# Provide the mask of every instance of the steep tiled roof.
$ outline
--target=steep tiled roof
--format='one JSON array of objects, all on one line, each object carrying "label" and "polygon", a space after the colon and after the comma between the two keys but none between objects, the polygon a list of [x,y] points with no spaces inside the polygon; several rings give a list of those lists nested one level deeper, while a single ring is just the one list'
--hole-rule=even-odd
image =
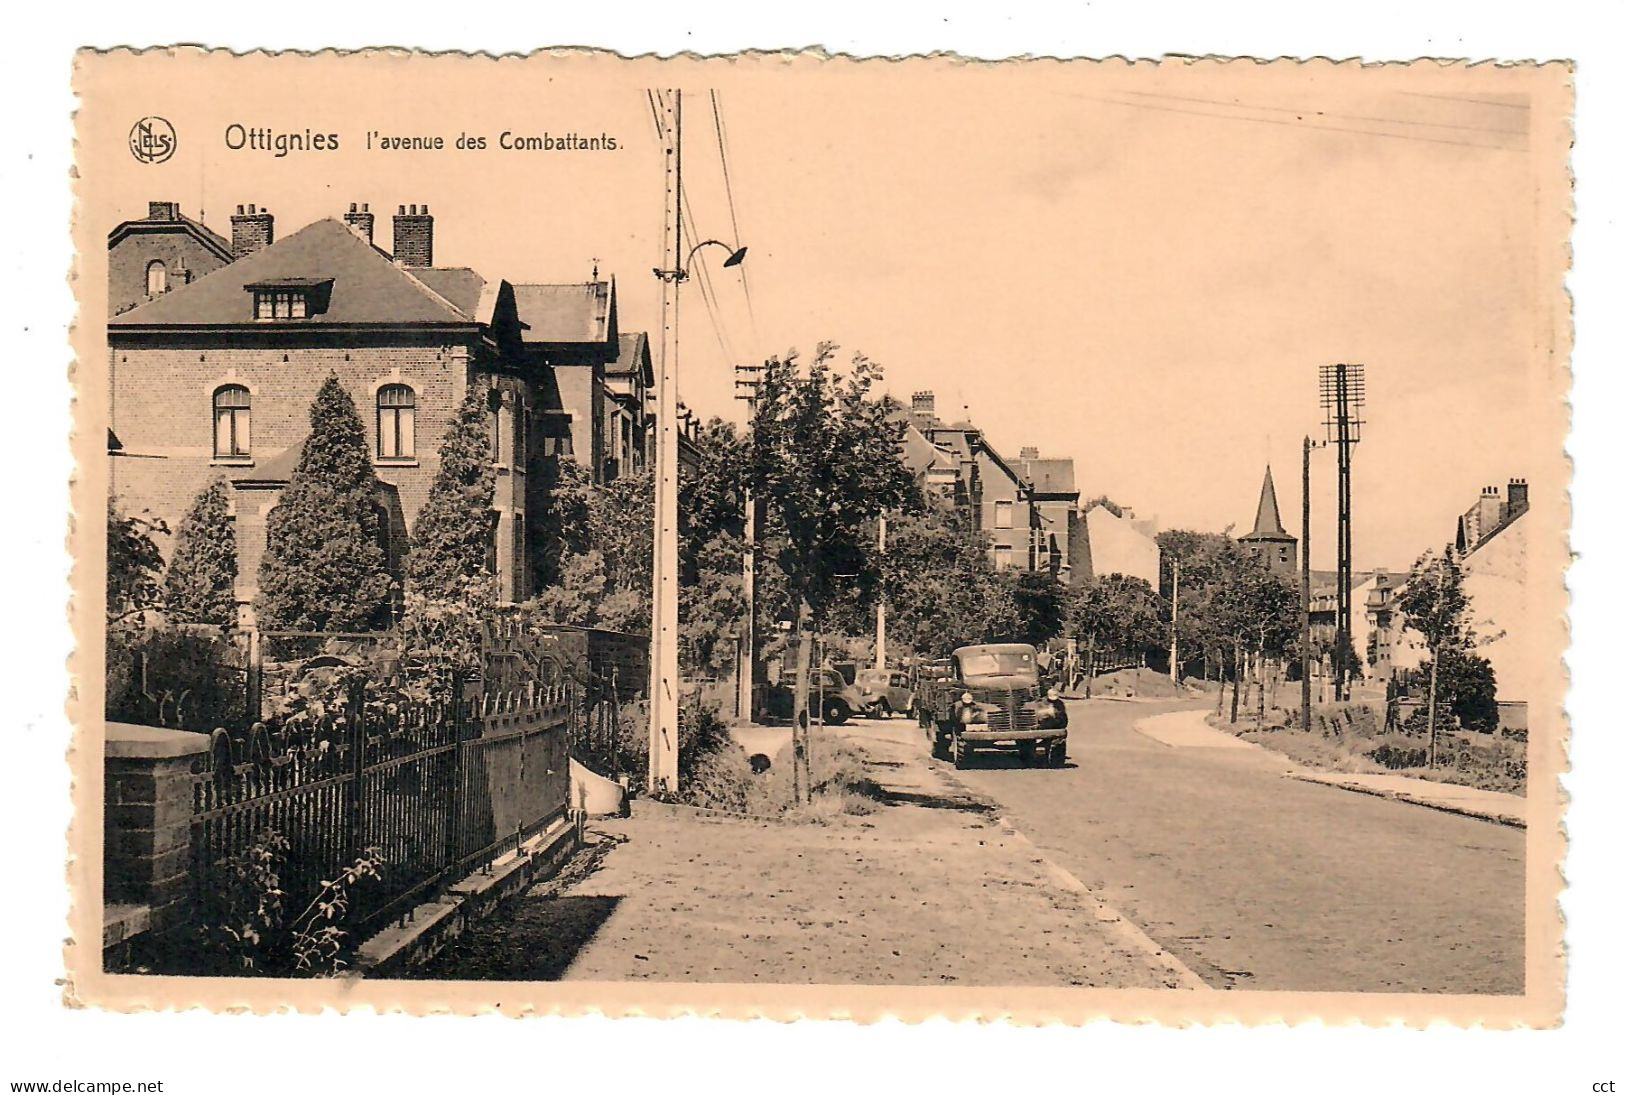
[{"label": "steep tiled roof", "polygon": [[486,285],[486,280],[474,270],[464,267],[411,268],[410,273],[466,315],[477,316],[481,294]]},{"label": "steep tiled roof", "polygon": [[309,327],[336,324],[468,324],[473,316],[419,278],[418,273],[437,277],[459,295],[469,283],[463,272],[423,270],[409,273],[338,220],[325,218],[210,274],[110,320],[110,331],[128,327],[254,324],[254,296],[244,288],[252,284],[297,279],[331,279],[333,284],[327,310],[304,319],[278,319],[276,325]]},{"label": "steep tiled roof", "polygon": [[1275,492],[1271,470],[1267,465],[1254,526],[1252,532],[1240,540],[1296,540],[1283,528]]},{"label": "steep tiled roof", "polygon": [[231,242],[201,222],[184,215],[179,215],[172,219],[155,220],[151,218],[123,221],[109,233],[109,246],[113,246],[126,236],[135,233],[156,233],[172,231],[178,228],[192,236],[201,244],[227,262],[232,260]]},{"label": "steep tiled roof", "polygon": [[645,384],[652,384],[654,378],[650,360],[649,340],[646,332],[619,333],[618,340],[618,351],[616,359],[606,366],[606,373],[613,375],[633,375],[642,372]]},{"label": "steep tiled roof", "polygon": [[612,294],[611,285],[601,282],[561,284],[516,284],[513,288],[519,319],[524,324],[523,341],[528,344],[560,344],[605,342],[609,336],[609,317]]}]

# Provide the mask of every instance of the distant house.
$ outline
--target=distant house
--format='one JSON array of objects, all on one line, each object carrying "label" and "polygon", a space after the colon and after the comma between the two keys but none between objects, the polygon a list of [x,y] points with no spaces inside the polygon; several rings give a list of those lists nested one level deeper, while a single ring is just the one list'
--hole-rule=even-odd
[{"label": "distant house", "polygon": [[1498,698],[1503,701],[1522,701],[1534,694],[1543,675],[1555,667],[1543,663],[1533,635],[1528,582],[1531,523],[1523,519],[1531,510],[1527,480],[1515,479],[1508,482],[1506,500],[1495,527],[1481,533],[1463,558],[1463,586],[1470,599],[1478,641],[1478,653],[1492,664],[1496,677]]},{"label": "distant house", "polygon": [[603,428],[610,403],[608,371],[621,356],[615,282],[599,280],[595,273],[592,280],[582,283],[515,284],[512,288],[520,330],[520,355],[528,373],[537,377],[542,385],[539,411],[547,420],[542,430],[546,456],[571,458],[587,470],[594,484],[605,482],[606,440]]},{"label": "distant house", "polygon": [[[1522,520],[1531,509],[1527,480],[1509,480],[1504,496],[1496,487],[1485,487],[1472,507],[1457,518],[1455,543],[1463,574],[1463,590],[1468,594],[1478,654],[1490,662],[1496,677],[1498,698],[1505,704],[1528,699],[1543,669],[1531,641],[1528,590],[1529,522]],[[1404,578],[1379,572],[1364,595],[1366,634],[1375,658],[1371,660],[1371,674],[1382,681],[1397,672],[1418,669],[1429,657],[1422,635],[1406,627],[1396,604],[1404,586]]]},{"label": "distant house", "polygon": [[1137,519],[1132,509],[1123,509],[1096,502],[1086,509],[1081,518],[1091,573],[1085,578],[1116,574],[1141,578],[1157,588],[1160,580],[1161,553],[1154,534]]},{"label": "distant house", "polygon": [[603,479],[608,482],[622,475],[639,473],[649,463],[651,411],[654,399],[654,377],[648,336],[645,332],[619,333],[616,358],[606,366],[604,376],[605,395],[601,433],[604,439]]},{"label": "distant house", "polygon": [[994,568],[1034,572],[1047,571],[1064,581],[1072,581],[1082,550],[1076,513],[1077,497],[1070,459],[1040,459],[1036,450],[1024,450],[1025,460],[1009,461],[987,441],[984,434],[968,419],[949,424],[937,416],[933,392],[914,392],[909,408],[898,413],[905,423],[904,457],[921,481],[970,514],[973,526],[988,537]]}]

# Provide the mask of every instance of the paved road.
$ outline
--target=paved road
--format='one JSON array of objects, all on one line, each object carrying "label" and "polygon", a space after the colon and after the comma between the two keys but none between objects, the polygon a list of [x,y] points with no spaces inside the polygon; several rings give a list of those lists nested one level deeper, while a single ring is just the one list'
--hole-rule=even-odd
[{"label": "paved road", "polygon": [[[1283,777],[1278,759],[1263,751],[1168,745],[1135,730],[1136,720],[1192,704],[1096,701],[1072,703],[1071,764],[1064,770],[1023,769],[998,757],[954,776],[998,805],[1035,843],[1214,987],[1283,990],[1505,993],[1523,991],[1524,830]],[[926,743],[912,720],[855,722],[853,732]]]}]

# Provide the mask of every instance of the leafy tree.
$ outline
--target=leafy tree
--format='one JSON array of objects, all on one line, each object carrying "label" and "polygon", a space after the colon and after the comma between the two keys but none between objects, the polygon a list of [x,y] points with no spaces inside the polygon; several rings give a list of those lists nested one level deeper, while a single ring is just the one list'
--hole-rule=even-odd
[{"label": "leafy tree", "polygon": [[1496,679],[1493,667],[1487,659],[1469,652],[1457,650],[1441,655],[1438,687],[1442,702],[1448,704],[1451,713],[1464,728],[1487,733],[1497,731],[1499,724]]},{"label": "leafy tree", "polygon": [[698,550],[693,580],[680,598],[679,638],[681,662],[697,673],[722,673],[734,664],[734,641],[743,635],[746,613],[746,605],[742,564],[743,542],[740,537],[720,531],[709,543]]},{"label": "leafy tree", "polygon": [[1087,679],[1092,682],[1098,650],[1106,650],[1140,654],[1160,641],[1163,629],[1162,617],[1163,607],[1162,600],[1145,579],[1115,573],[1099,576],[1083,588],[1073,600],[1070,609],[1069,630],[1085,642]]},{"label": "leafy tree", "polygon": [[1441,663],[1471,653],[1474,641],[1470,613],[1470,602],[1463,586],[1459,557],[1453,548],[1448,548],[1437,556],[1430,550],[1417,559],[1397,600],[1400,611],[1404,613],[1406,627],[1421,634],[1429,652],[1428,739],[1428,764],[1433,767],[1437,759],[1437,713],[1440,691]]},{"label": "leafy tree", "polygon": [[1163,542],[1165,563],[1173,556],[1181,558],[1180,637],[1193,640],[1210,657],[1216,655],[1221,674],[1227,660],[1231,671],[1231,722],[1239,716],[1239,695],[1250,651],[1255,657],[1255,664],[1261,666],[1267,657],[1282,657],[1295,643],[1297,599],[1288,580],[1270,572],[1266,566],[1227,535],[1182,533]]},{"label": "leafy tree", "polygon": [[139,623],[143,613],[162,606],[163,592],[160,578],[164,560],[153,536],[168,534],[167,526],[160,520],[122,514],[116,498],[109,497],[107,513],[107,573],[106,612],[110,626],[130,621]]},{"label": "leafy tree", "polygon": [[538,589],[553,586],[562,582],[566,557],[582,554],[592,549],[590,516],[597,488],[592,484],[589,472],[574,459],[561,457],[555,460],[542,461],[541,468],[546,503],[531,523],[534,538],[531,556],[536,567]]},{"label": "leafy tree", "polygon": [[531,603],[543,618],[556,622],[643,634],[649,633],[652,574],[652,475],[646,472],[621,477],[605,485],[593,485],[584,470],[567,460],[557,474],[560,485],[549,505],[550,545],[538,545],[546,553],[545,580]]},{"label": "leafy tree", "polygon": [[238,572],[236,543],[228,508],[228,488],[223,479],[216,478],[200,491],[177,529],[175,551],[165,577],[166,611],[173,620],[214,625],[226,628],[234,626],[237,620],[235,582]]},{"label": "leafy tree", "polygon": [[836,346],[823,342],[804,370],[794,353],[767,362],[758,388],[750,447],[750,482],[782,534],[776,557],[794,604],[791,633],[796,645],[796,716],[792,739],[798,801],[809,793],[807,700],[811,668],[811,625],[822,620],[841,589],[854,582],[878,588],[877,554],[866,527],[882,513],[901,506],[913,493],[914,479],[900,457],[901,423],[893,420],[888,403],[871,395],[882,374],[881,367],[860,354],[853,357],[850,372],[838,373],[832,365]]},{"label": "leafy tree", "polygon": [[1065,631],[1068,604],[1067,589],[1052,574],[1045,572],[1021,572],[1011,579],[1011,594],[1017,625],[1009,637],[1014,641],[1042,646]]},{"label": "leafy tree", "polygon": [[973,528],[968,510],[924,500],[888,518],[887,550],[880,567],[888,606],[888,630],[893,639],[926,656],[944,656],[959,646],[985,641],[988,637],[1016,634],[1017,614],[1012,584],[1002,581],[989,562],[987,537]]},{"label": "leafy tree", "polygon": [[555,623],[579,626],[597,626],[600,606],[609,587],[603,554],[593,550],[564,556],[559,581],[540,590],[531,603],[543,618]]},{"label": "leafy tree", "polygon": [[265,628],[326,631],[375,630],[387,624],[393,585],[379,540],[379,517],[365,431],[351,398],[331,374],[319,391],[310,410],[311,430],[280,502],[268,515],[266,548],[259,573],[258,619]]},{"label": "leafy tree", "polygon": [[470,594],[469,584],[482,585],[493,579],[487,561],[498,515],[493,508],[495,476],[490,457],[490,429],[484,389],[472,386],[441,440],[439,470],[416,520],[406,567],[407,592],[433,600],[461,600]]}]

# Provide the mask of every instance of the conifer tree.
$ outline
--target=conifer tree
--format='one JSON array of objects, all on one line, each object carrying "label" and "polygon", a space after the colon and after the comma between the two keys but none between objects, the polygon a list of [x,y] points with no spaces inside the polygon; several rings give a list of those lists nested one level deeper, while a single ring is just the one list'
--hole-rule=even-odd
[{"label": "conifer tree", "polygon": [[489,428],[483,390],[472,388],[440,443],[440,469],[416,522],[407,563],[408,593],[438,601],[464,598],[469,582],[488,577],[487,555],[497,515],[493,508],[494,476],[489,453]]},{"label": "conifer tree", "polygon": [[377,629],[387,623],[393,584],[379,540],[379,517],[375,501],[375,483],[364,428],[352,400],[332,374],[319,390],[310,412],[311,431],[280,502],[268,515],[266,548],[259,573],[258,620],[265,628],[332,631]]},{"label": "conifer tree", "polygon": [[200,491],[177,529],[175,551],[165,577],[166,609],[171,618],[180,622],[201,623],[230,627],[236,623],[235,581],[238,571],[236,543],[228,510],[228,488],[223,479],[216,478]]}]

